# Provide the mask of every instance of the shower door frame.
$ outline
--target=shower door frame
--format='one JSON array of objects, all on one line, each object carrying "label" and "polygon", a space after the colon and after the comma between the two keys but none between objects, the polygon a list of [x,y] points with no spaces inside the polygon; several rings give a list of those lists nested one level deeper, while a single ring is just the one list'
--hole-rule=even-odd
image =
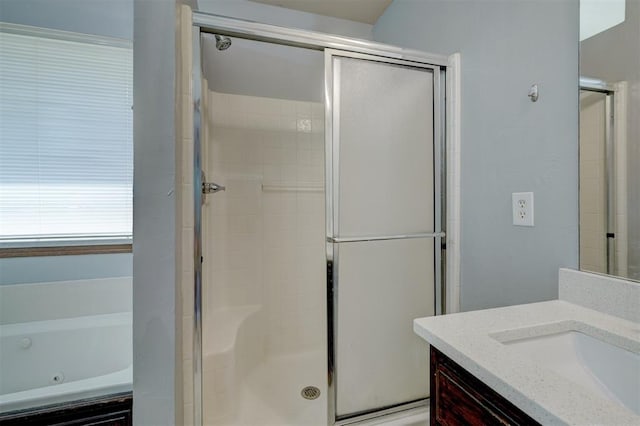
[{"label": "shower door frame", "polygon": [[[333,419],[335,425],[344,425],[427,405],[428,398],[420,399],[344,415],[337,415],[337,405],[336,384],[339,377],[335,363],[337,356],[338,293],[339,247],[340,243],[400,240],[422,238],[432,238],[434,243],[434,311],[437,316],[443,312],[444,294],[442,283],[442,275],[444,271],[442,241],[445,236],[442,220],[445,215],[444,181],[442,173],[444,169],[444,96],[445,88],[443,84],[445,77],[441,66],[423,62],[409,61],[381,56],[326,48],[325,53],[325,99],[326,103],[325,116],[325,167],[326,221],[327,285],[328,335],[328,384],[329,420]],[[334,94],[337,89],[329,85],[340,78],[334,74],[332,57],[348,58],[433,72],[433,166],[434,212],[433,232],[425,232],[412,234],[353,237],[344,238],[336,236],[339,225],[339,190],[340,138],[337,130],[341,124],[336,116]]]},{"label": "shower door frame", "polygon": [[[201,152],[201,122],[202,34],[208,33],[324,51],[331,49],[346,52],[350,55],[368,55],[376,57],[385,62],[408,64],[433,70],[434,86],[434,185],[436,192],[434,196],[434,245],[440,242],[440,251],[435,247],[434,268],[435,315],[445,313],[445,306],[455,306],[455,302],[448,304],[445,299],[445,246],[444,242],[446,222],[446,178],[445,131],[450,123],[446,115],[445,93],[454,93],[453,79],[446,79],[447,68],[452,66],[447,56],[431,54],[417,50],[407,49],[366,40],[266,24],[200,12],[192,12],[192,80],[193,100],[194,224],[194,313],[193,336],[193,389],[194,425],[201,426],[203,405],[202,394],[202,267],[201,205],[202,201]],[[335,372],[334,321],[333,273],[329,273],[333,266],[333,250],[329,248],[333,242],[327,239],[327,313],[328,363],[327,404],[329,425],[341,425],[426,405],[427,399],[400,405],[341,420],[336,418]],[[330,150],[332,146],[331,99],[331,89],[325,73],[325,149]],[[325,161],[326,172],[325,181],[332,182],[333,170],[330,156]],[[331,185],[326,186],[327,212],[333,212]],[[330,220],[332,214],[327,216],[327,232]]]}]

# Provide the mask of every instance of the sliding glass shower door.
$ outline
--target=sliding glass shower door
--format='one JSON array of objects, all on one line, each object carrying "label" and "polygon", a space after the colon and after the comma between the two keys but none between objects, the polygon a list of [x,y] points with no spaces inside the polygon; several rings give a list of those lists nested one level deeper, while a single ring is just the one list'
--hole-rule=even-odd
[{"label": "sliding glass shower door", "polygon": [[438,151],[434,149],[439,119],[439,68],[380,57],[329,50],[325,54],[328,92],[327,205],[327,246],[329,274],[330,330],[330,388],[333,392],[333,413],[338,420],[421,401],[428,397],[428,353],[426,344],[412,332],[412,319],[435,315],[438,254],[440,250],[439,196]]}]

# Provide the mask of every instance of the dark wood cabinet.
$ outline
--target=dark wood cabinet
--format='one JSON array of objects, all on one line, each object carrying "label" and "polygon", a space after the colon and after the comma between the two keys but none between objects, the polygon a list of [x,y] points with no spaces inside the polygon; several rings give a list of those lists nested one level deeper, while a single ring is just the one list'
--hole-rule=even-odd
[{"label": "dark wood cabinet", "polygon": [[32,425],[78,426],[82,425],[101,426],[132,426],[132,394],[128,393],[108,396],[66,403],[53,406],[27,410],[0,415],[0,426]]},{"label": "dark wood cabinet", "polygon": [[430,384],[431,389],[430,406],[430,424],[446,426],[459,425],[538,425],[538,423],[485,384],[431,345],[430,360],[431,371]]}]

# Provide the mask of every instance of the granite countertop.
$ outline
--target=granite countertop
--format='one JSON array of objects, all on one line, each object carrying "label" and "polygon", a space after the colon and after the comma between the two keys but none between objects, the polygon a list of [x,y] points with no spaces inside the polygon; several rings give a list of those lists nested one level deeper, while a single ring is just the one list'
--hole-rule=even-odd
[{"label": "granite countertop", "polygon": [[[551,301],[418,319],[414,320],[414,331],[420,336],[537,421],[544,425],[567,424],[584,425],[589,424],[640,425],[640,417],[628,409],[570,381],[531,359],[522,356],[516,348],[500,343],[510,340],[576,330],[636,353],[640,353],[640,322],[611,315],[564,300]],[[570,271],[571,275],[584,273]],[[634,287],[634,305],[636,292]]]}]

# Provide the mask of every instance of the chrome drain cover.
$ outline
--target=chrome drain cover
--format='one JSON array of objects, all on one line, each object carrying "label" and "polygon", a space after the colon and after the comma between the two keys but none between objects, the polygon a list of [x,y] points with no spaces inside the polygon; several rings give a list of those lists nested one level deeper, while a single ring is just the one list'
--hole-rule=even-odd
[{"label": "chrome drain cover", "polygon": [[312,400],[317,399],[320,395],[321,393],[319,388],[314,386],[307,386],[302,389],[301,394],[302,397],[308,400]]}]

